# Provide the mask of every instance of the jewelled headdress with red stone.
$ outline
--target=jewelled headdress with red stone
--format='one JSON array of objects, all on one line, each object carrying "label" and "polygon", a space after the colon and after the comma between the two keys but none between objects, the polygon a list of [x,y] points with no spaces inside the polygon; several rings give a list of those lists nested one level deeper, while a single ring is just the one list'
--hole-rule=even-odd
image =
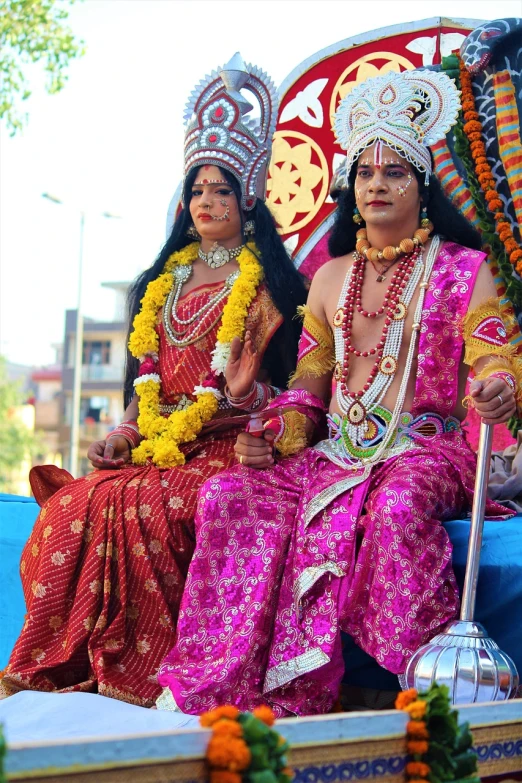
[{"label": "jewelled headdress with red stone", "polygon": [[[277,116],[278,101],[274,84],[266,74],[255,66],[245,64],[240,54],[236,54],[219,72],[214,72],[197,85],[190,97],[186,107],[185,163],[184,172],[185,178],[192,169],[207,164],[220,166],[235,175],[241,186],[243,210],[253,209],[257,198],[265,199],[267,170],[271,147]],[[260,113],[257,119],[245,117],[255,107],[242,95],[241,90],[249,91],[257,100]]]},{"label": "jewelled headdress with red stone", "polygon": [[363,151],[375,143],[374,152],[375,164],[382,162],[382,146],[390,147],[425,175],[427,185],[432,169],[429,147],[444,137],[457,120],[460,104],[459,92],[453,80],[443,73],[425,70],[412,70],[371,78],[356,86],[341,102],[335,116],[334,131],[338,142],[347,154],[345,176],[347,181],[350,170]]}]

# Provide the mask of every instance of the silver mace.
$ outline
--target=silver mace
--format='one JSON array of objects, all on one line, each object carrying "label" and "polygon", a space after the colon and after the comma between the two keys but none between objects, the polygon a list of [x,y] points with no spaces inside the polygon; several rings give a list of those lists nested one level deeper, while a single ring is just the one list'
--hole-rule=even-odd
[{"label": "silver mace", "polygon": [[445,630],[419,649],[410,660],[405,675],[407,686],[424,692],[434,682],[448,686],[453,705],[505,700],[515,696],[519,685],[519,677],[515,664],[488,635],[486,629],[474,619],[477,587],[492,443],[493,426],[481,422],[475,484],[464,586],[462,595],[460,619],[450,623]]}]

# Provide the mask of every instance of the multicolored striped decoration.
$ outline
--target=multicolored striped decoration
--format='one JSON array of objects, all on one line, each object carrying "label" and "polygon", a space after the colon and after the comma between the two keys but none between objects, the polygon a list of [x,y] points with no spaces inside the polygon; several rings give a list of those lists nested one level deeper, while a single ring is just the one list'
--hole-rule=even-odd
[{"label": "multicolored striped decoration", "polygon": [[434,144],[431,148],[434,160],[435,172],[442,186],[445,193],[464,216],[477,228],[479,222],[475,205],[471,193],[460,176],[454,164],[452,155],[444,138]]},{"label": "multicolored striped decoration", "polygon": [[494,97],[496,110],[496,125],[500,157],[506,174],[518,223],[522,223],[522,144],[520,134],[520,120],[515,95],[515,91],[509,71],[503,70],[494,73],[493,78]]}]

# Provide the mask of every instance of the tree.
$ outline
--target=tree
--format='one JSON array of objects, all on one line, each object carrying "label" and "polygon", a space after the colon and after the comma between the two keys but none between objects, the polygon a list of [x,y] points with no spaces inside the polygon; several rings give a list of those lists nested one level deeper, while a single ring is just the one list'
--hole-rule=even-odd
[{"label": "tree", "polygon": [[84,54],[83,42],[76,40],[70,28],[64,24],[68,17],[68,11],[63,5],[68,5],[75,0],[0,0],[0,115],[12,135],[22,128],[27,116],[21,113],[20,103],[28,99],[31,94],[27,77],[27,70],[31,63],[42,63],[46,77],[45,85],[47,92],[51,94],[59,92],[64,86],[68,78],[66,72],[71,60]]},{"label": "tree", "polygon": [[0,492],[10,492],[13,488],[13,477],[18,469],[22,467],[24,462],[34,454],[39,447],[39,437],[27,427],[17,413],[24,400],[18,384],[8,379],[5,359],[0,356]]}]

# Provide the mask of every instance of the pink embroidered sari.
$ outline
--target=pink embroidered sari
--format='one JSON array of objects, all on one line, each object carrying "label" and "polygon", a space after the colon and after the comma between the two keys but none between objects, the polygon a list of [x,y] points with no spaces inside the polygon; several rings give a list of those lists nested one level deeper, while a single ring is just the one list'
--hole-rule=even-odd
[{"label": "pink embroidered sari", "polygon": [[334,463],[320,444],[261,472],[241,465],[206,482],[200,491],[195,522],[197,544],[187,579],[178,622],[176,645],[160,667],[159,682],[165,688],[157,706],[197,714],[221,704],[234,704],[244,710],[268,702],[280,716],[328,712],[336,700],[344,669],[339,630],[349,632],[360,646],[391,672],[402,673],[412,653],[458,613],[459,597],[451,565],[451,545],[442,523],[466,511],[470,507],[476,460],[451,414],[457,402],[458,374],[463,344],[458,325],[466,310],[483,254],[450,244],[443,247],[435,263],[423,311],[414,404],[411,416],[416,423],[424,416],[442,422],[438,434],[428,438],[412,428],[410,448],[371,468],[351,470]]}]

